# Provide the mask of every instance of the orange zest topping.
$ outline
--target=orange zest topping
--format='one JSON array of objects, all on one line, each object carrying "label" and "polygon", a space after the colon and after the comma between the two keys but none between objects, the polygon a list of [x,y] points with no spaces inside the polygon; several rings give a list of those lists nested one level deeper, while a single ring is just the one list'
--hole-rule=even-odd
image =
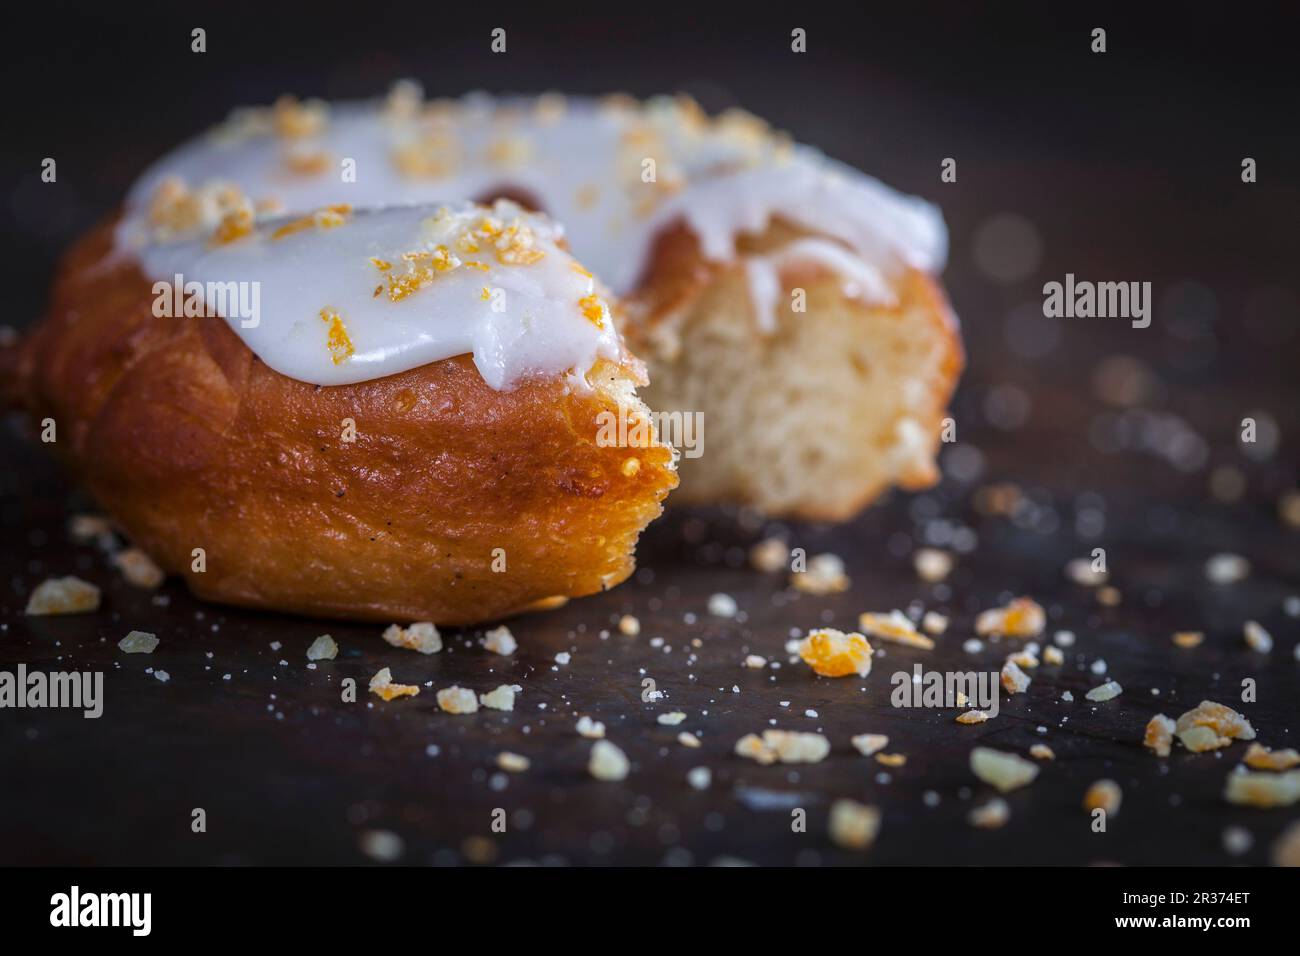
[{"label": "orange zest topping", "polygon": [[608,314],[608,309],[604,302],[596,295],[592,294],[580,299],[578,303],[583,315],[598,328],[604,328],[605,318]]},{"label": "orange zest topping", "polygon": [[276,229],[271,236],[274,241],[313,228],[325,230],[344,225],[352,211],[351,204],[339,204],[325,207],[309,215],[288,222]]},{"label": "orange zest topping", "polygon": [[327,341],[327,347],[331,355],[331,359],[335,365],[341,364],[352,356],[355,350],[346,328],[338,312],[328,307],[320,310],[320,318],[328,324]]}]

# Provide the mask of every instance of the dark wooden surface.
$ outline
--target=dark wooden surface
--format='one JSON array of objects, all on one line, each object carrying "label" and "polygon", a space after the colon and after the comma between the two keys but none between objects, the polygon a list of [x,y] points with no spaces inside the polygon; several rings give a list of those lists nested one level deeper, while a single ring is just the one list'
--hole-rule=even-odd
[{"label": "dark wooden surface", "polygon": [[[1296,485],[1300,421],[1294,227],[1299,213],[1291,136],[1201,77],[1199,66],[1183,75],[1203,97],[1193,102],[1151,72],[1112,81],[1102,99],[1050,72],[1031,94],[984,87],[870,84],[872,133],[831,119],[831,104],[790,93],[768,97],[782,125],[942,204],[954,237],[947,279],[972,361],[954,404],[960,466],[978,449],[982,470],[917,496],[895,494],[844,527],[760,525],[734,512],[671,513],[644,534],[637,577],[612,592],[510,623],[521,649],[505,659],[472,644],[481,631],[448,632],[444,652],[429,658],[385,646],[376,628],[243,612],[197,602],[169,581],[163,606],[120,582],[96,547],[72,545],[64,530],[68,515],[93,508],[10,423],[0,436],[4,486],[0,490],[0,666],[104,670],[107,701],[102,720],[56,711],[0,711],[0,863],[361,863],[360,833],[387,829],[402,836],[405,862],[706,863],[731,858],[760,863],[1168,864],[1266,862],[1268,845],[1297,811],[1231,808],[1220,799],[1225,777],[1244,749],[1158,759],[1139,746],[1145,721],[1158,710],[1175,715],[1206,697],[1239,706],[1271,747],[1300,746],[1300,665],[1292,654],[1300,629],[1282,603],[1300,592],[1300,534],[1277,520],[1277,496]],[[1006,643],[973,657],[960,650],[978,610],[1025,592],[1050,608],[1050,626],[1078,634],[1065,666],[1039,668],[1028,694],[1005,700],[997,720],[970,728],[952,723],[953,712],[891,709],[888,675],[920,661],[928,670],[998,668]],[[916,600],[953,618],[933,653],[886,646],[869,679],[822,680],[784,658],[791,628],[853,627],[860,611],[904,607]],[[1203,463],[1185,472],[1139,447],[1104,450],[1121,407],[1092,381],[1099,362],[1118,353],[1139,358],[1157,386],[1136,408],[1179,419],[1206,443]],[[1095,280],[1151,280],[1158,305],[1151,328],[1134,330],[1121,320],[1041,318],[1041,284],[1069,272]],[[1009,796],[1012,820],[998,832],[972,830],[964,817],[989,791],[967,769],[976,743],[1022,752],[1041,739],[1058,754],[1033,785]],[[832,550],[847,560],[853,588],[834,598],[800,596],[745,565],[744,549],[772,529],[813,553]],[[973,256],[981,225],[1004,211],[1028,218],[1041,240],[1042,258],[1021,280],[992,282]],[[731,754],[737,737],[772,726],[826,733],[833,753],[820,765],[761,767]],[[29,591],[47,575],[78,574],[104,587],[104,609],[90,616],[31,619],[21,613]],[[970,528],[979,538],[942,591],[916,580],[910,556],[939,518]],[[842,795],[879,805],[884,820],[878,844],[866,855],[835,849],[824,834],[829,803]],[[634,763],[626,783],[596,782],[584,770],[591,745],[572,730],[580,713],[601,720]],[[485,692],[503,682],[523,685],[514,712],[455,717],[437,711],[433,690],[455,683]],[[1104,546],[1123,603],[1110,609],[1062,575],[1065,561]],[[1087,784],[1104,775],[1122,784],[1125,804],[1105,835],[1093,833],[1080,803]],[[1017,520],[976,512],[975,490],[992,482],[1015,482],[1034,505]],[[1205,582],[1203,561],[1217,550],[1243,553],[1254,565],[1247,581],[1217,588]],[[1281,435],[1273,454],[1253,459],[1237,440],[1242,416],[1266,413]],[[433,684],[414,699],[384,703],[363,693],[367,679],[385,665],[402,681]],[[108,151],[117,180],[178,135],[172,129]],[[907,765],[886,769],[851,750],[849,737],[884,732]],[[1106,705],[1083,701],[1098,656],[1126,691]],[[152,656],[123,656],[114,645],[130,629],[155,631],[163,643]],[[70,227],[34,252],[27,301],[39,301],[50,248],[75,234]],[[1251,617],[1272,630],[1277,646],[1268,658],[1246,648],[1240,626]],[[303,651],[324,631],[341,644],[340,658],[308,671]],[[1234,502],[1210,494],[1211,471],[1238,468],[1246,489]],[[747,616],[743,623],[708,617],[711,593],[731,593]],[[1251,831],[1255,847],[1239,858],[1224,852],[1221,833],[1232,824]],[[492,762],[505,749],[531,758],[527,774],[500,775]],[[1168,635],[1184,628],[1207,632],[1200,649],[1176,650]],[[712,789],[694,792],[684,777],[697,764],[713,769]],[[1240,183],[1240,157],[1260,153],[1260,183]],[[939,158],[958,155],[959,183],[937,183]],[[779,671],[742,668],[749,652],[783,661]],[[638,638],[612,631],[623,612],[642,619]],[[668,696],[653,705],[639,699],[645,675]],[[679,728],[660,727],[654,716],[675,709],[690,715]],[[355,705],[339,701],[346,676],[364,689]],[[807,809],[808,833],[791,832],[790,807]],[[1243,678],[1258,682],[1258,702],[1238,702]],[[645,60],[633,82],[667,84]],[[193,808],[207,810],[207,833],[190,832]],[[602,62],[600,81],[615,87],[620,64]],[[680,729],[700,735],[699,751],[675,743]],[[730,77],[743,102],[758,106],[741,76]],[[507,833],[490,831],[494,809],[507,811]]]}]

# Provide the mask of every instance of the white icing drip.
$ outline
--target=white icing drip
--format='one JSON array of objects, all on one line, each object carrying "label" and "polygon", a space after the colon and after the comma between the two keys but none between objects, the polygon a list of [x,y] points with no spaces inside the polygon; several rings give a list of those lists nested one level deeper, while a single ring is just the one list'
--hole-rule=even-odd
[{"label": "white icing drip", "polygon": [[855,255],[832,241],[815,237],[805,237],[793,241],[769,254],[748,256],[745,261],[747,284],[757,323],[762,332],[773,332],[776,327],[776,314],[782,290],[780,276],[785,267],[801,264],[812,264],[828,269],[844,280],[843,292],[847,297],[892,306],[897,300],[885,273],[876,265]]},{"label": "white icing drip", "polygon": [[[594,280],[555,244],[554,228],[535,215],[521,217],[534,230],[541,259],[528,265],[502,265],[487,248],[480,254],[456,253],[461,259],[487,264],[487,271],[464,264],[435,275],[431,282],[397,301],[375,291],[390,274],[404,270],[403,254],[446,246],[454,252],[457,232],[483,219],[482,209],[468,204],[438,214],[435,207],[400,207],[354,214],[342,225],[327,229],[307,228],[274,240],[271,235],[282,220],[260,225],[254,235],[221,246],[195,241],[146,246],[140,253],[145,272],[153,276],[183,275],[185,283],[249,282],[259,284],[259,322],[247,315],[225,314],[227,322],[268,366],[289,377],[322,385],[340,385],[376,378],[469,352],[485,381],[495,389],[511,389],[529,375],[588,370],[597,356],[615,359],[620,355],[619,342],[608,314],[599,328],[583,314],[578,301],[593,293]],[[320,316],[322,308],[338,313],[354,352],[339,362],[329,348],[330,322]],[[503,219],[520,213],[512,204],[500,203],[494,211]],[[387,272],[378,269],[370,257],[392,264]]]},{"label": "white icing drip", "polygon": [[[569,99],[565,108],[547,110],[545,100],[470,97],[432,116],[400,118],[374,104],[336,104],[318,134],[290,141],[263,131],[243,136],[225,129],[184,145],[152,166],[132,188],[118,236],[119,250],[136,251],[151,279],[211,270],[224,280],[262,277],[266,330],[236,329],[255,352],[278,371],[322,385],[387,375],[439,357],[471,350],[490,384],[516,382],[526,374],[558,374],[574,367],[575,357],[599,354],[576,311],[560,321],[557,310],[485,315],[472,311],[458,324],[452,299],[418,294],[411,302],[450,310],[447,315],[411,311],[398,322],[384,306],[354,302],[358,314],[349,318],[341,303],[321,302],[321,288],[341,296],[343,262],[364,261],[376,245],[392,251],[409,237],[415,221],[371,216],[305,240],[324,255],[298,254],[288,240],[209,250],[199,244],[149,245],[148,201],[166,178],[179,177],[192,187],[215,181],[234,183],[254,202],[274,199],[285,214],[303,214],[339,202],[361,209],[420,203],[438,204],[485,197],[503,189],[530,194],[563,227],[572,252],[619,296],[635,291],[657,236],[672,223],[682,221],[696,234],[707,259],[734,262],[738,232],[761,232],[775,216],[843,244],[793,245],[850,280],[867,300],[890,301],[887,277],[907,266],[936,273],[946,256],[946,233],[939,212],[807,147],[786,148],[744,123],[702,123],[669,104],[654,101],[643,109],[610,108],[591,100]],[[357,344],[347,367],[325,368],[299,348],[304,326],[319,334],[315,308],[329,304],[339,309]],[[394,161],[395,155],[436,163],[437,176],[407,176]],[[320,157],[320,173],[292,172],[285,158],[289,150]],[[529,290],[537,301],[561,302],[571,289],[538,285]],[[646,159],[655,160],[656,183],[642,182]],[[339,176],[344,160],[355,168],[355,182]],[[772,311],[760,308],[760,322],[771,322]]]}]

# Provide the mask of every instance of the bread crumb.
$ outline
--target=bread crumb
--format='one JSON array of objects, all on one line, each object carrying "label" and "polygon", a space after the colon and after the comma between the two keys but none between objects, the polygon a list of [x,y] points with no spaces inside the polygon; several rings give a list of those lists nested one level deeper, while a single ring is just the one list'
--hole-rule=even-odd
[{"label": "bread crumb", "polygon": [[100,589],[94,585],[73,576],[67,576],[60,578],[50,578],[42,582],[31,594],[24,614],[36,616],[85,613],[97,610],[100,605]]},{"label": "bread crumb", "polygon": [[752,547],[749,553],[750,561],[753,567],[763,573],[777,573],[788,567],[790,556],[790,549],[780,538],[770,537],[759,542]]},{"label": "bread crumb", "polygon": [[970,753],[970,769],[980,780],[993,786],[1003,793],[1022,787],[1034,781],[1039,773],[1039,767],[1020,756],[986,747],[976,747]]},{"label": "bread crumb", "polygon": [[1010,815],[1010,808],[1006,801],[1000,797],[995,797],[980,806],[972,809],[968,815],[968,822],[975,827],[985,829],[999,829],[1008,822]]},{"label": "bread crumb", "polygon": [[483,641],[484,648],[493,653],[503,656],[511,656],[517,649],[517,642],[509,628],[505,626],[500,626],[485,633]]},{"label": "bread crumb", "polygon": [[739,610],[737,603],[733,597],[724,593],[716,593],[710,596],[707,606],[709,614],[722,618],[734,618]]},{"label": "bread crumb", "polygon": [[444,648],[438,629],[430,622],[417,622],[405,628],[395,624],[388,627],[383,634],[383,639],[389,644],[395,647],[414,650],[426,655],[437,653]]},{"label": "bread crumb", "polygon": [[1065,568],[1065,574],[1067,578],[1076,584],[1087,587],[1098,587],[1106,583],[1109,575],[1107,571],[1094,569],[1093,560],[1089,558],[1075,558],[1068,562]]},{"label": "bread crumb", "polygon": [[922,629],[932,636],[939,636],[946,632],[949,623],[949,618],[943,615],[933,611],[927,611],[922,618]]},{"label": "bread crumb", "polygon": [[1235,771],[1228,775],[1224,796],[1228,802],[1238,805],[1266,808],[1289,806],[1300,800],[1300,770],[1292,770],[1282,773]]},{"label": "bread crumb", "polygon": [[954,564],[951,554],[942,550],[929,547],[918,549],[914,555],[913,562],[914,568],[918,576],[927,583],[938,583],[946,579],[951,572]]},{"label": "bread crumb", "polygon": [[677,740],[680,744],[689,748],[699,748],[701,743],[698,737],[691,733],[683,731],[677,735]]},{"label": "bread crumb", "polygon": [[454,685],[438,691],[436,695],[438,706],[445,712],[459,715],[476,713],[479,708],[478,698],[472,690]]},{"label": "bread crumb", "polygon": [[332,660],[336,658],[339,650],[338,645],[329,634],[317,636],[307,650],[305,655],[309,661]]},{"label": "bread crumb", "polygon": [[139,653],[150,654],[156,649],[160,642],[154,634],[137,630],[131,630],[118,644],[118,648],[125,653]]},{"label": "bread crumb", "polygon": [[791,573],[790,584],[800,592],[816,596],[823,596],[842,592],[848,589],[850,585],[842,559],[832,553],[823,553],[809,559],[806,570],[801,572],[797,571]]},{"label": "bread crumb", "polygon": [[1050,645],[1043,649],[1043,660],[1047,665],[1054,666],[1058,666],[1064,663],[1065,658],[1063,652],[1056,646]]},{"label": "bread crumb", "polygon": [[1008,659],[1004,664],[1001,670],[1001,684],[1009,694],[1024,693],[1031,684],[1031,678],[1013,661]]},{"label": "bread crumb", "polygon": [[956,722],[963,724],[976,724],[985,722],[990,719],[990,714],[984,711],[971,709],[960,714],[955,718]]},{"label": "bread crumb", "polygon": [[859,615],[859,626],[866,635],[886,641],[927,650],[933,649],[935,645],[933,640],[917,632],[911,620],[896,608],[887,615],[873,612],[865,612]]},{"label": "bread crumb", "polygon": [[1226,746],[1234,739],[1255,740],[1255,730],[1243,716],[1230,708],[1204,699],[1197,707],[1184,713],[1177,720],[1174,731],[1189,751],[1201,752]]},{"label": "bread crumb", "polygon": [[139,588],[153,590],[161,586],[165,578],[163,570],[144,552],[137,548],[128,548],[116,553],[112,560],[114,567],[118,569],[128,584]]},{"label": "bread crumb", "polygon": [[527,757],[511,752],[506,751],[499,754],[496,759],[496,763],[499,768],[508,772],[521,773],[527,771],[530,766],[530,761]]},{"label": "bread crumb", "polygon": [[1030,755],[1036,759],[1046,761],[1055,761],[1055,754],[1051,747],[1045,744],[1037,743],[1030,747]]},{"label": "bread crumb", "polygon": [[867,849],[873,844],[879,831],[881,815],[877,808],[844,798],[835,800],[831,807],[829,819],[829,834],[833,842],[843,848],[857,850]]},{"label": "bread crumb", "polygon": [[[486,708],[502,711],[513,711],[516,692],[513,686],[502,684],[489,693],[479,695],[479,702]],[[441,694],[439,700],[441,705]]]},{"label": "bread crumb", "polygon": [[907,759],[906,755],[899,753],[890,754],[882,753],[875,754],[875,760],[882,765],[892,767],[900,767],[906,764]]},{"label": "bread crumb", "polygon": [[641,630],[641,624],[638,618],[632,615],[624,615],[620,617],[617,627],[620,633],[626,636],[636,636],[640,634]]},{"label": "bread crumb", "polygon": [[797,650],[800,658],[811,667],[818,675],[826,677],[841,677],[855,674],[860,677],[866,677],[870,673],[872,662],[872,648],[864,635],[855,632],[847,634],[835,629],[823,628],[811,631],[807,637],[799,642]]},{"label": "bread crumb", "polygon": [[588,764],[589,773],[596,779],[604,781],[621,781],[629,775],[630,763],[623,751],[611,742],[602,739],[596,741],[592,749]]},{"label": "bread crumb", "polygon": [[1261,653],[1271,653],[1273,646],[1273,640],[1269,632],[1255,621],[1249,620],[1244,623],[1243,632],[1245,641],[1252,650]]},{"label": "bread crumb", "polygon": [[1174,633],[1172,637],[1173,644],[1178,647],[1184,649],[1189,649],[1197,647],[1203,642],[1204,638],[1203,632],[1196,632],[1184,631]]},{"label": "bread crumb", "polygon": [[693,789],[701,791],[707,789],[711,785],[712,777],[711,771],[708,767],[702,766],[691,768],[687,775],[687,782]]},{"label": "bread crumb", "polygon": [[1205,574],[1208,580],[1217,585],[1225,585],[1239,582],[1249,575],[1251,568],[1249,561],[1240,555],[1229,553],[1217,553],[1207,560],[1205,566]]},{"label": "bread crumb", "polygon": [[1111,680],[1088,691],[1085,696],[1088,700],[1096,702],[1102,702],[1111,700],[1119,696],[1122,692],[1123,688],[1118,682]]},{"label": "bread crumb", "polygon": [[1153,750],[1159,757],[1166,757],[1170,754],[1176,725],[1172,719],[1163,714],[1157,714],[1150,719],[1146,727],[1143,743],[1146,748]]},{"label": "bread crumb", "polygon": [[71,518],[68,525],[68,531],[73,540],[79,543],[87,543],[111,534],[113,530],[110,521],[104,516],[92,514],[78,514]]},{"label": "bread crumb", "polygon": [[867,733],[853,736],[851,740],[852,745],[864,756],[871,756],[884,748],[888,745],[889,739],[888,735]]},{"label": "bread crumb", "polygon": [[1118,814],[1122,800],[1122,790],[1114,780],[1108,779],[1101,779],[1091,784],[1085,793],[1083,803],[1084,809],[1090,812],[1099,809],[1103,810],[1108,817]]},{"label": "bread crumb", "polygon": [[599,739],[605,737],[605,726],[603,722],[595,721],[588,716],[584,715],[578,719],[575,728],[580,735],[589,739]]},{"label": "bread crumb", "polygon": [[676,711],[657,715],[657,721],[660,725],[671,726],[675,726],[681,723],[685,720],[687,715],[684,712]]},{"label": "bread crumb", "polygon": [[750,654],[745,659],[743,663],[746,668],[753,669],[761,669],[767,667],[768,660],[760,655]]},{"label": "bread crumb", "polygon": [[369,682],[369,690],[386,701],[390,701],[398,697],[417,695],[421,689],[417,686],[393,683],[390,668],[385,667],[376,673]]},{"label": "bread crumb", "polygon": [[817,763],[828,755],[830,748],[829,741],[821,734],[776,730],[764,730],[762,736],[747,734],[735,744],[735,753],[764,765],[769,765],[778,761],[785,763]]},{"label": "bread crumb", "polygon": [[1300,765],[1300,754],[1294,749],[1289,749],[1273,751],[1256,742],[1249,747],[1243,759],[1246,765],[1257,770],[1265,770],[1284,771]]},{"label": "bread crumb", "polygon": [[999,634],[1009,637],[1034,637],[1039,635],[1045,626],[1046,616],[1044,609],[1035,601],[1027,597],[1019,597],[1004,607],[990,609],[982,612],[977,616],[975,628],[978,635],[985,636]]}]

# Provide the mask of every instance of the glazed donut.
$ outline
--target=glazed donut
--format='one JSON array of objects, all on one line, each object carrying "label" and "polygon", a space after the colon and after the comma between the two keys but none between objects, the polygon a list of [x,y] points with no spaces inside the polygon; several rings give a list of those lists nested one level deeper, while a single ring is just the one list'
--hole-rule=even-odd
[{"label": "glazed donut", "polygon": [[[680,457],[688,502],[741,502],[775,515],[846,518],[888,486],[932,483],[939,422],[962,362],[955,322],[934,279],[947,249],[938,211],[786,139],[739,111],[709,119],[687,99],[470,98],[427,102],[414,84],[399,83],[383,103],[333,104],[284,98],[271,107],[236,111],[226,123],[154,164],[130,190],[121,215],[77,244],[61,265],[48,318],[6,357],[8,393],[60,429],[58,447],[135,542],[205,598],[257,607],[347,617],[469,624],[612,586],[631,574],[634,542],[674,486]],[[704,423],[703,448],[672,449],[655,432],[687,418]],[[648,361],[657,416],[643,404],[645,368],[624,346],[620,331]]]}]

